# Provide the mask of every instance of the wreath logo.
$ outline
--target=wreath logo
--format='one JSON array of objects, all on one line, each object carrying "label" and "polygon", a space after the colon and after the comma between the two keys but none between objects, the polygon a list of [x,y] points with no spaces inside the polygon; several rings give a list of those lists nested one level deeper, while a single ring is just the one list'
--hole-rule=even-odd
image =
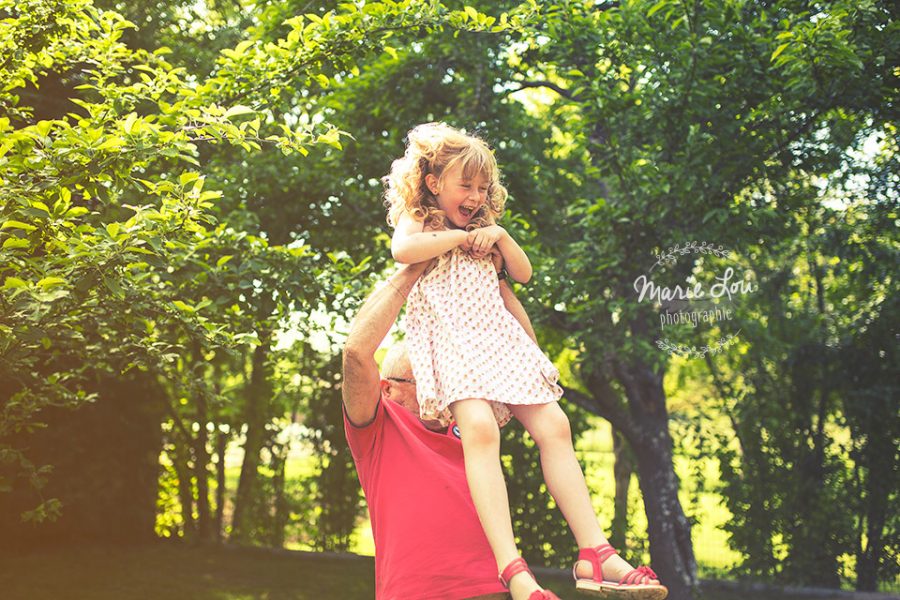
[{"label": "wreath logo", "polygon": [[665,336],[665,328],[670,325],[687,325],[697,328],[700,323],[714,323],[734,320],[732,304],[735,299],[753,292],[757,289],[752,280],[752,272],[740,270],[740,276],[735,276],[741,268],[729,265],[720,275],[714,277],[716,282],[707,288],[691,276],[685,284],[672,287],[658,284],[652,280],[654,270],[675,266],[680,256],[704,254],[731,260],[733,253],[721,245],[693,241],[683,244],[677,244],[654,256],[656,260],[649,270],[635,279],[633,287],[638,296],[638,302],[651,301],[658,303],[661,309],[660,325],[664,335],[655,342],[657,347],[673,355],[681,355],[691,358],[701,358],[709,354],[718,354],[736,343],[741,329],[723,336],[712,343],[698,346],[675,342]]}]

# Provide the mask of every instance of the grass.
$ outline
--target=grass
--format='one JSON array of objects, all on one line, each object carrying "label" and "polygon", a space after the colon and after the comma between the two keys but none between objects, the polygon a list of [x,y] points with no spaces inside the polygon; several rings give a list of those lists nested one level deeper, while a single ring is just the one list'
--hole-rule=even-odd
[{"label": "grass", "polygon": [[[194,547],[179,543],[161,541],[153,544],[125,546],[86,545],[37,551],[18,556],[0,555],[0,597],[6,600],[370,600],[374,597],[374,560],[370,557],[217,546]],[[801,590],[785,593],[772,588],[743,591],[711,584],[703,587],[696,600],[792,600],[835,597],[824,591],[817,596]],[[562,600],[574,600],[586,598],[574,592],[568,572],[537,568],[537,573],[543,585],[555,591]]]},{"label": "grass", "polygon": [[158,600],[236,600],[369,599],[374,598],[374,561],[370,559],[347,560],[325,555],[279,553],[253,549],[235,549],[223,547],[192,547],[167,541],[152,545],[124,547],[91,546],[75,548],[59,548],[0,560],[0,589],[5,600]]},{"label": "grass", "polygon": [[[713,491],[718,483],[718,466],[710,459],[701,464],[706,481],[705,489],[697,489],[693,466],[685,456],[675,456],[675,470],[681,482],[680,498],[685,511],[696,519],[692,532],[694,551],[698,566],[698,575],[702,578],[727,578],[730,568],[740,560],[740,555],[729,547],[726,534],[720,527],[732,517],[721,496]],[[608,533],[611,525],[614,494],[613,457],[609,423],[602,419],[592,416],[591,428],[579,439],[577,449],[585,465],[585,474],[602,527]],[[630,518],[629,531],[629,545],[646,546],[646,521],[639,487],[635,476],[632,480],[629,505]],[[310,474],[314,469],[314,457],[296,447],[288,461],[286,473],[289,480]],[[354,533],[350,550],[358,555],[373,556],[374,544],[368,519],[363,519]],[[240,470],[240,448],[236,446],[231,448],[226,463],[227,496],[230,500],[236,488]],[[286,547],[293,550],[308,550],[309,546],[287,539]],[[844,589],[852,589],[852,573],[848,573]],[[896,583],[882,588],[895,592],[899,589]],[[230,514],[230,502],[226,507],[226,521]],[[649,553],[645,552],[642,561],[649,562]],[[691,495],[697,498],[696,504],[691,505]],[[727,592],[716,590],[719,595]]]}]

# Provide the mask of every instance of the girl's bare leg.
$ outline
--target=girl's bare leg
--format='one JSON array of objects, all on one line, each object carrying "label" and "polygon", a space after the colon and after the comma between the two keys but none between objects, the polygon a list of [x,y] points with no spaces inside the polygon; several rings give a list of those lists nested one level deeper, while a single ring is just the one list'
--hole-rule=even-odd
[{"label": "girl's bare leg", "polygon": [[[582,470],[574,451],[571,430],[568,419],[557,402],[539,405],[510,405],[511,412],[523,425],[539,447],[542,470],[547,487],[560,509],[575,537],[579,548],[594,547],[608,542],[599,525]],[[603,577],[612,581],[619,581],[632,567],[623,559],[617,555],[609,558],[603,565]],[[592,577],[592,567],[587,561],[578,561],[577,566],[578,577]],[[658,583],[656,579],[646,583]]]},{"label": "girl's bare leg", "polygon": [[[489,403],[481,399],[468,399],[455,402],[449,407],[459,427],[463,447],[467,480],[476,510],[500,571],[519,555],[512,528],[507,489],[500,461],[500,431]],[[520,573],[510,580],[510,592],[514,598],[526,598],[531,592],[540,588],[527,573]]]}]

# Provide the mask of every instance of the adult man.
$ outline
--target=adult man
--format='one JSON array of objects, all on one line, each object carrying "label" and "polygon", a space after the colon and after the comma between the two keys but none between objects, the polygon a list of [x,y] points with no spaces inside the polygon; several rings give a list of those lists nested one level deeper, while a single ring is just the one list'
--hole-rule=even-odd
[{"label": "adult man", "polygon": [[[498,600],[508,597],[497,577],[496,564],[471,499],[465,473],[462,445],[454,428],[441,428],[437,422],[421,422],[411,368],[403,347],[390,349],[379,372],[373,355],[397,317],[411,289],[428,264],[404,265],[385,285],[371,295],[356,316],[344,349],[343,399],[345,431],[369,507],[376,549],[376,597],[380,600],[459,600],[466,598]],[[507,307],[534,337],[526,316],[506,281],[500,281],[501,292]]]}]

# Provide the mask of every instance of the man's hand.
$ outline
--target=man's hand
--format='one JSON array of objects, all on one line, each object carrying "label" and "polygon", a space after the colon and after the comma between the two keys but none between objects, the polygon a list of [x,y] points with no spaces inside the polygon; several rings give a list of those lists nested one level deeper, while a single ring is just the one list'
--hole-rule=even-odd
[{"label": "man's hand", "polygon": [[501,240],[507,233],[505,229],[498,225],[490,225],[490,226],[474,229],[469,232],[466,242],[470,255],[476,258],[482,258],[488,255],[497,242]]}]

